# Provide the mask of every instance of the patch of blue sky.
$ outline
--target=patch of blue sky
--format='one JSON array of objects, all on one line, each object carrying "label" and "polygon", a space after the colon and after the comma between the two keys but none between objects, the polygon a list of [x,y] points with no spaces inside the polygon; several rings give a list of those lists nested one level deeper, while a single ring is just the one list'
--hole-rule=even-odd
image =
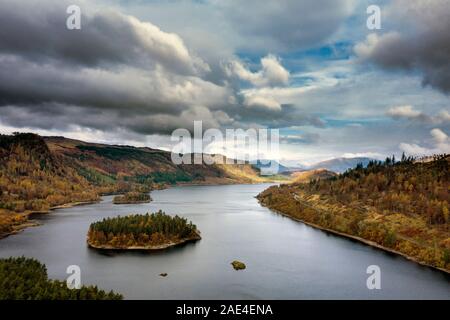
[{"label": "patch of blue sky", "polygon": [[338,60],[347,59],[351,56],[353,48],[353,43],[346,41],[342,41],[306,50],[290,54],[284,57],[288,59],[293,59],[314,58],[318,60]]},{"label": "patch of blue sky", "polygon": [[[290,53],[278,54],[275,55],[281,58],[283,66],[287,68],[292,73],[300,72],[311,69],[308,66],[319,63],[336,61],[337,60],[347,60],[352,56],[353,44],[347,41],[342,41],[313,48]],[[235,54],[239,59],[248,64],[249,69],[256,72],[260,66],[260,60],[272,52],[259,53],[241,52],[236,52]]]},{"label": "patch of blue sky", "polygon": [[291,86],[296,87],[312,85],[316,80],[316,78],[311,76],[307,76],[298,75],[291,77],[291,78],[290,82]]},{"label": "patch of blue sky", "polygon": [[359,119],[355,120],[351,119],[346,119],[326,118],[322,118],[322,120],[326,123],[326,127],[331,127],[338,128],[336,127],[362,126],[366,127],[374,125],[378,125],[381,122],[388,122],[391,120],[384,117],[385,118],[381,118]]}]

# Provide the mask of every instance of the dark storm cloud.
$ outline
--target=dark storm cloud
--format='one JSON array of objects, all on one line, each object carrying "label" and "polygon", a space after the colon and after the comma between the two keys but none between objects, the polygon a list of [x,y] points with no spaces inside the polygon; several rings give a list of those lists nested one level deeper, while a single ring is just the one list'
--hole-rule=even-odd
[{"label": "dark storm cloud", "polygon": [[149,23],[144,23],[132,17],[124,15],[112,10],[104,10],[93,13],[84,3],[80,3],[81,11],[81,30],[67,30],[66,25],[66,20],[68,16],[65,9],[74,2],[60,1],[30,1],[20,2],[7,0],[0,3],[0,52],[24,56],[34,61],[42,60],[44,62],[54,59],[69,63],[91,66],[106,64],[120,64],[133,65],[148,69],[153,67],[157,64],[180,74],[194,74],[198,71],[208,70],[208,66],[198,58],[190,55],[182,40],[177,35],[163,32],[157,27]]},{"label": "dark storm cloud", "polygon": [[[186,126],[196,114],[207,123],[212,121],[216,111],[209,111],[206,106],[213,110],[225,107],[234,94],[231,89],[203,80],[202,75],[208,68],[207,64],[191,54],[177,35],[164,32],[150,23],[144,23],[132,17],[108,10],[94,13],[84,2],[80,4],[82,11],[81,30],[70,31],[66,27],[66,10],[68,3],[63,1],[35,1],[25,2],[3,1],[0,5],[0,119],[4,124],[33,127],[46,129],[76,125],[105,130],[116,127],[123,127],[139,133],[166,133],[175,128]],[[221,122],[214,122],[218,127]]]},{"label": "dark storm cloud", "polygon": [[221,115],[214,112],[210,113],[208,109],[204,108],[194,108],[185,110],[179,115],[171,115],[160,113],[154,113],[150,115],[140,115],[132,114],[124,115],[122,111],[118,110],[106,110],[55,103],[39,105],[5,106],[0,109],[1,111],[0,123],[6,123],[11,126],[15,127],[38,128],[49,130],[56,130],[63,131],[70,130],[73,126],[97,129],[107,132],[117,132],[115,131],[128,132],[143,135],[157,134],[170,135],[176,128],[185,128],[191,131],[193,130],[193,121],[202,119],[204,129],[221,127],[221,123],[213,118]]},{"label": "dark storm cloud", "polygon": [[269,109],[259,108],[255,109],[251,108],[244,108],[240,107],[236,112],[237,116],[243,119],[251,119],[255,123],[272,128],[280,128],[294,126],[310,125],[317,127],[325,127],[325,122],[316,116],[300,112],[296,106],[288,104],[282,104],[279,111]]},{"label": "dark storm cloud", "polygon": [[[5,106],[1,108],[1,115],[0,120],[8,125],[16,127],[26,127],[35,128],[54,129],[62,131],[67,130],[71,125],[75,124],[87,127],[101,129],[108,129],[116,119],[115,113],[92,109],[75,106],[64,105],[55,103],[40,105],[24,105],[19,108],[15,106]],[[89,112],[89,116],[85,115]]]},{"label": "dark storm cloud", "polygon": [[190,128],[195,120],[202,120],[205,128],[217,128],[259,125],[273,127],[299,125],[321,125],[320,119],[300,114],[293,106],[284,105],[279,112],[271,113],[266,110],[251,110],[243,106],[239,97],[239,88],[230,85],[222,73],[222,81],[209,81],[214,68],[191,52],[178,35],[162,31],[154,25],[111,10],[96,10],[85,2],[79,3],[82,10],[81,30],[67,30],[66,23],[68,2],[47,0],[21,2],[8,0],[0,2],[0,122],[4,125],[35,128],[64,130],[72,126],[84,127],[106,131],[122,129],[139,134],[169,134],[176,128]]},{"label": "dark storm cloud", "polygon": [[365,43],[358,44],[355,48],[356,53],[362,58],[388,69],[419,70],[423,75],[423,84],[431,86],[443,92],[450,93],[450,7],[448,0],[436,0],[432,1],[418,0],[397,0],[388,11],[390,20],[396,21],[397,30],[377,36],[373,34],[368,37]]},{"label": "dark storm cloud", "polygon": [[38,104],[40,108],[45,103],[55,102],[66,104],[95,107],[116,110],[121,109],[125,112],[139,113],[154,112],[162,112],[174,114],[195,103],[202,103],[214,107],[219,107],[229,94],[226,89],[194,77],[182,77],[156,72],[150,73],[133,69],[124,69],[119,73],[109,70],[83,69],[47,64],[39,64],[11,56],[2,56],[0,60],[0,103],[4,105],[13,104]]}]

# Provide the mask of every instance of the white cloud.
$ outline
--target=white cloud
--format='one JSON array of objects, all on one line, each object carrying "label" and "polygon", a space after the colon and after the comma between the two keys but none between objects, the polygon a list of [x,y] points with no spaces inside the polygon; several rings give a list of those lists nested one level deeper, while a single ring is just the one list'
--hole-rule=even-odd
[{"label": "white cloud", "polygon": [[448,135],[444,133],[441,129],[437,128],[433,129],[432,129],[430,133],[437,144],[444,144],[449,141],[449,139]]},{"label": "white cloud", "polygon": [[359,153],[345,153],[341,156],[344,158],[357,158],[362,157],[379,159],[383,157],[384,156],[380,153],[376,152],[361,152]]},{"label": "white cloud", "polygon": [[290,75],[288,71],[281,65],[280,59],[273,55],[269,55],[261,59],[262,71],[264,78],[266,78],[268,83],[273,86],[274,85],[287,85],[289,81],[289,77]]},{"label": "white cloud", "polygon": [[450,123],[450,112],[446,110],[441,111],[439,114],[438,114],[436,118],[443,123],[448,123],[446,122]]},{"label": "white cloud", "polygon": [[143,50],[142,54],[150,56],[151,60],[155,60],[159,62],[163,61],[165,66],[170,65],[179,64],[194,74],[197,74],[210,71],[209,65],[200,58],[190,53],[182,40],[177,34],[165,32],[156,26],[149,22],[142,22],[135,18],[135,17],[122,15],[118,13],[115,13],[119,18],[127,22],[133,30]]},{"label": "white cloud", "polygon": [[279,102],[273,98],[255,95],[249,95],[244,97],[244,106],[251,108],[260,108],[268,110],[277,111],[281,111],[281,106]]},{"label": "white cloud", "polygon": [[238,60],[234,60],[230,62],[225,66],[225,70],[229,77],[237,77],[237,78],[248,82],[255,86],[259,87],[272,86],[270,87],[279,86],[286,86],[289,82],[289,72],[281,64],[280,60],[275,56],[270,54],[261,59],[261,70],[257,72],[252,72]]},{"label": "white cloud", "polygon": [[399,148],[407,154],[410,155],[417,156],[421,156],[430,154],[434,153],[431,150],[420,146],[417,144],[400,143]]},{"label": "white cloud", "polygon": [[395,118],[415,118],[423,114],[419,111],[415,110],[414,109],[411,105],[406,105],[404,106],[398,106],[390,108],[387,112],[388,115]]},{"label": "white cloud", "polygon": [[401,119],[405,119],[413,121],[417,121],[422,123],[437,124],[441,124],[450,122],[450,114],[447,110],[443,110],[436,115],[435,116],[426,114],[420,111],[415,109],[412,105],[405,105],[403,106],[398,106],[392,107],[385,113],[389,116],[397,120]]},{"label": "white cloud", "polygon": [[450,139],[448,135],[439,128],[435,128],[430,131],[432,138],[429,147],[425,147],[415,144],[402,143],[399,145],[400,149],[409,155],[420,156],[430,155],[437,154],[450,153]]}]

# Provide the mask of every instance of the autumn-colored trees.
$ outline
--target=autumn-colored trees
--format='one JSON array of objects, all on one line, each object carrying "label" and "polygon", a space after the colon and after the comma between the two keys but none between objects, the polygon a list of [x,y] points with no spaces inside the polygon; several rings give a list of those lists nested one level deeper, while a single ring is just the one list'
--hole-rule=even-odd
[{"label": "autumn-colored trees", "polygon": [[13,212],[36,211],[46,211],[51,207],[74,201],[90,201],[98,199],[97,192],[88,182],[71,168],[64,167],[52,156],[45,143],[39,136],[31,134],[17,134],[13,136],[0,136],[0,144],[3,156],[0,160],[0,209]]},{"label": "autumn-colored trees", "polygon": [[420,215],[425,217],[430,224],[446,224],[450,223],[449,217],[450,187],[450,156],[442,155],[435,157],[434,161],[426,162],[414,162],[409,158],[403,157],[404,161],[398,162],[391,158],[384,163],[372,161],[366,168],[359,166],[346,172],[337,178],[328,180],[314,180],[308,185],[299,185],[303,190],[328,196],[344,202],[357,201],[363,204],[369,204],[381,210],[408,215]]},{"label": "autumn-colored trees", "polygon": [[12,136],[0,135],[0,237],[10,232],[15,224],[26,221],[26,217],[18,213],[46,211],[51,207],[72,202],[89,201],[98,200],[98,194],[92,185],[72,168],[63,166],[59,159],[52,155],[42,138],[33,134],[16,134]]},{"label": "autumn-colored trees", "polygon": [[346,234],[369,240],[388,248],[396,250],[427,264],[443,268],[450,269],[450,222],[449,218],[450,186],[450,156],[442,155],[426,161],[419,161],[403,156],[401,161],[397,162],[391,158],[384,162],[371,162],[366,169],[360,165],[339,176],[324,180],[315,180],[308,183],[297,183],[271,187],[260,194],[258,198],[262,204],[298,219]]},{"label": "autumn-colored trees", "polygon": [[119,195],[114,197],[113,202],[115,204],[124,204],[137,203],[141,203],[150,202],[151,198],[149,194],[145,193],[137,192],[128,192],[123,195]]},{"label": "autumn-colored trees", "polygon": [[163,244],[169,242],[191,237],[197,236],[197,229],[195,225],[185,219],[178,216],[170,216],[161,211],[155,213],[142,215],[131,215],[123,217],[107,218],[91,224],[88,234],[88,241],[98,246],[109,245],[115,247],[146,246]]}]

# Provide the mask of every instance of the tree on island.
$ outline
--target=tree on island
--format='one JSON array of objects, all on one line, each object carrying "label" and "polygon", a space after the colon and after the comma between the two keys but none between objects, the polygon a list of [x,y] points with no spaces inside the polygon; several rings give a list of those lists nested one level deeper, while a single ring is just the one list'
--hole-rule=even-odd
[{"label": "tree on island", "polygon": [[150,247],[179,241],[185,239],[199,239],[197,227],[186,219],[178,216],[170,216],[161,211],[143,215],[131,215],[123,217],[106,218],[101,221],[92,223],[88,232],[88,243],[95,247],[108,246],[116,248],[139,247]]},{"label": "tree on island", "polygon": [[145,193],[137,192],[128,192],[123,195],[119,195],[114,197],[113,202],[115,204],[122,204],[141,203],[146,203],[151,201],[152,200],[149,194]]}]

